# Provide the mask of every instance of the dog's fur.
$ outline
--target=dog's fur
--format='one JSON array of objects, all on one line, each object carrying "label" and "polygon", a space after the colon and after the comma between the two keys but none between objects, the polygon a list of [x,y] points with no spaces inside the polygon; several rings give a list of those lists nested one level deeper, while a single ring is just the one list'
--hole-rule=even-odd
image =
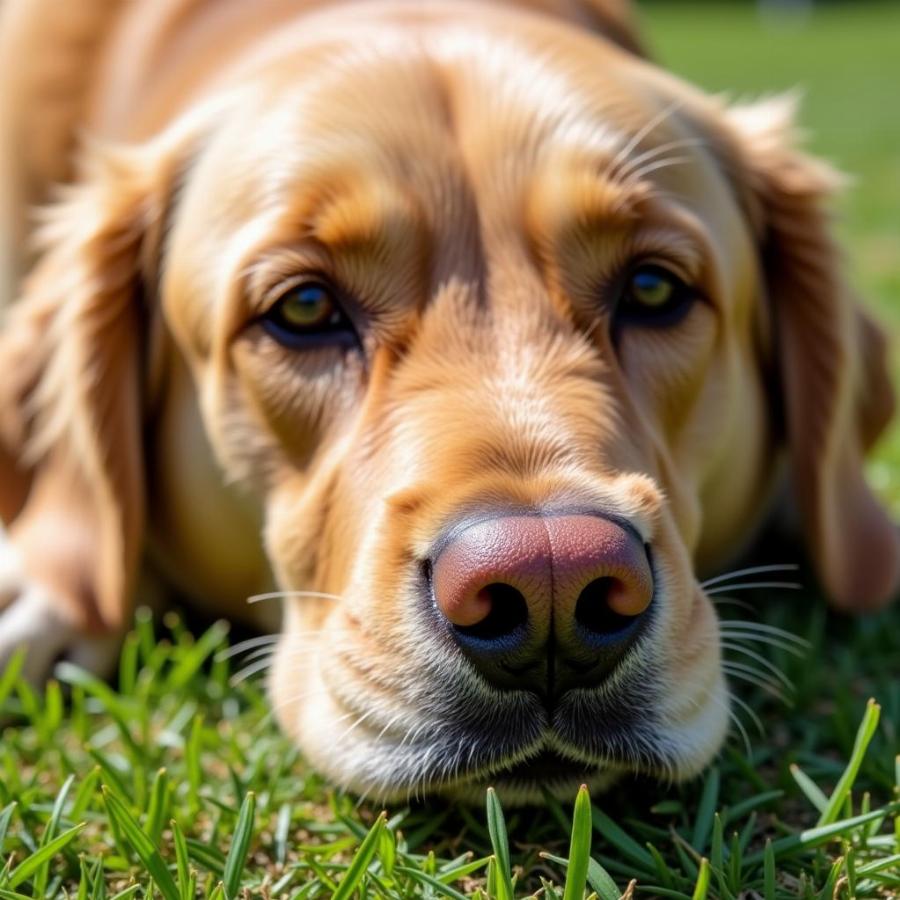
[{"label": "dog's fur", "polygon": [[[646,61],[627,9],[615,0],[531,0],[527,2],[246,0],[5,0],[0,15],[3,266],[7,294],[17,293],[0,336],[0,514],[9,527],[0,576],[0,661],[25,642],[30,674],[40,678],[61,653],[102,669],[106,644],[127,624],[140,571],[150,568],[203,607],[246,620],[248,595],[274,589],[330,595],[289,595],[270,688],[279,718],[314,763],[339,783],[384,794],[445,786],[458,792],[546,748],[573,760],[570,774],[602,785],[618,770],[644,770],[682,778],[702,768],[720,744],[729,719],[716,616],[697,579],[726,565],[771,514],[785,484],[826,594],[843,610],[871,609],[888,602],[898,582],[898,535],[864,483],[861,459],[893,411],[882,340],[844,283],[825,208],[835,176],[796,148],[787,101],[733,107],[695,91]],[[436,621],[421,567],[436,536],[464,512],[496,508],[556,509],[593,507],[629,520],[652,548],[657,580],[652,629],[604,686],[567,692],[551,711],[527,691],[495,691],[473,672]],[[257,319],[278,288],[308,270],[341,284],[362,337],[361,349],[289,350],[268,336]],[[701,294],[684,320],[668,328],[612,327],[620,273],[640,258],[670,265]],[[33,245],[25,209],[50,199]]]}]

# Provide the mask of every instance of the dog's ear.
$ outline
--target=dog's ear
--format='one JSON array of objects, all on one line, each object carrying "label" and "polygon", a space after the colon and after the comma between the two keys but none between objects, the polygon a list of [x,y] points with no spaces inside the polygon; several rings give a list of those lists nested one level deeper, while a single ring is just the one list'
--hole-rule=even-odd
[{"label": "dog's ear", "polygon": [[826,205],[840,179],[827,165],[798,151],[793,125],[795,103],[791,97],[730,109],[729,118],[738,135],[740,162],[747,203],[758,232],[782,396],[780,402],[790,454],[792,479],[801,522],[822,584],[836,606],[850,611],[878,608],[894,597],[900,581],[900,533],[872,494],[863,476],[863,455],[891,418],[894,403],[886,362],[886,345],[883,336],[860,308],[843,278],[841,252],[832,231]]},{"label": "dog's ear", "polygon": [[637,24],[634,7],[628,0],[575,0],[575,6],[585,19],[589,25],[626,50],[641,58],[649,58]]},{"label": "dog's ear", "polygon": [[53,591],[75,624],[84,629],[115,629],[125,624],[130,587],[140,555],[144,512],[141,389],[146,324],[145,287],[152,282],[155,248],[171,186],[182,157],[180,139],[171,146],[157,145],[128,150],[93,147],[87,151],[79,180],[47,211],[40,235],[41,256],[0,330],[0,511],[26,574]]}]

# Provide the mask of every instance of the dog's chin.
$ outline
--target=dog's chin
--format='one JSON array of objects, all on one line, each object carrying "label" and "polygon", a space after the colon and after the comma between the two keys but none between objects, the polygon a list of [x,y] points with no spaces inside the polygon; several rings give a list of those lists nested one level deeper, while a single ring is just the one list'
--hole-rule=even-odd
[{"label": "dog's chin", "polygon": [[477,805],[483,803],[486,787],[495,787],[505,806],[541,805],[548,795],[569,803],[581,785],[587,785],[593,794],[599,794],[611,787],[628,769],[611,763],[594,764],[567,757],[555,751],[543,750],[521,761],[503,764],[481,773],[463,777],[435,792],[455,801]]}]

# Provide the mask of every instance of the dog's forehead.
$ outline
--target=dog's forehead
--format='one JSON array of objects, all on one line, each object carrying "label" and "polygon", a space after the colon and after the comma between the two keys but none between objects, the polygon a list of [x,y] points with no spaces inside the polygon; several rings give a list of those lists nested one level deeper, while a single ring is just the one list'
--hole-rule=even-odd
[{"label": "dog's forehead", "polygon": [[[184,229],[193,260],[232,259],[234,266],[188,273],[194,285],[215,277],[223,289],[265,248],[313,237],[330,246],[366,247],[385,260],[397,248],[421,248],[429,258],[437,281],[481,265],[493,235],[522,242],[536,239],[524,231],[565,227],[568,220],[602,220],[603,210],[629,212],[628,195],[636,186],[634,162],[706,218],[711,232],[732,235],[741,228],[724,182],[681,112],[685,102],[695,107],[697,99],[647,65],[598,40],[587,39],[568,28],[541,34],[542,44],[526,31],[450,26],[409,30],[393,24],[362,28],[368,40],[355,40],[353,27],[338,37],[329,33],[250,79],[250,86],[200,158],[184,194],[190,226]],[[591,180],[611,188],[599,205]],[[211,297],[210,290],[190,292]]]},{"label": "dog's forehead", "polygon": [[[567,150],[601,159],[657,145],[678,134],[677,101],[653,77],[652,68],[598,39],[589,38],[570,28],[543,29],[536,36],[523,26],[503,31],[489,19],[484,22],[399,24],[395,22],[344,23],[339,37],[329,30],[296,46],[284,37],[289,59],[272,58],[249,78],[250,85],[214,153],[217,197],[224,205],[230,197],[222,182],[223,171],[247,198],[247,181],[257,181],[258,189],[248,193],[263,203],[329,179],[327,169],[343,174],[352,169],[404,183],[434,205],[441,200],[427,194],[456,171],[475,183],[480,195],[508,187],[551,155]],[[651,118],[653,128],[641,131]]]}]

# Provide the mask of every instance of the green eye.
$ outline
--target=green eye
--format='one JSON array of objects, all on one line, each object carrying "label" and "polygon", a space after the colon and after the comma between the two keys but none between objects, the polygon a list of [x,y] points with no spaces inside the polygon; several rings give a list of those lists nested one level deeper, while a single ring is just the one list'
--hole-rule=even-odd
[{"label": "green eye", "polygon": [[336,307],[329,293],[321,284],[309,284],[293,288],[280,299],[277,304],[279,317],[285,326],[301,330],[317,328],[332,321],[336,313]]},{"label": "green eye", "polygon": [[626,280],[616,313],[616,319],[621,323],[654,326],[662,326],[677,323],[688,310],[696,295],[690,287],[670,270],[658,265],[646,264],[633,269]]},{"label": "green eye", "polygon": [[263,327],[277,341],[294,349],[332,343],[356,343],[356,333],[339,305],[332,289],[320,282],[304,282],[290,288],[278,299],[261,319]]},{"label": "green eye", "polygon": [[668,273],[656,267],[642,267],[633,274],[630,285],[630,293],[633,300],[641,305],[652,308],[660,308],[670,301],[676,290],[675,278]]}]

